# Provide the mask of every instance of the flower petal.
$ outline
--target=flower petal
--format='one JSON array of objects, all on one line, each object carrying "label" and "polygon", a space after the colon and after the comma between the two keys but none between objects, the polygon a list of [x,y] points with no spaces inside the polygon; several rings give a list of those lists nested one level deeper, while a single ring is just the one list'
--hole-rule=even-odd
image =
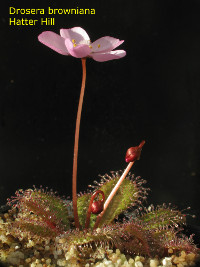
[{"label": "flower petal", "polygon": [[91,51],[94,52],[109,52],[114,49],[120,45],[124,42],[124,40],[120,41],[121,40],[108,36],[106,36],[101,38],[96,40],[96,41],[91,44],[92,48]]},{"label": "flower petal", "polygon": [[91,51],[88,45],[84,44],[77,45],[72,43],[69,39],[65,39],[65,44],[69,52],[73,57],[80,58],[87,57],[90,53]]},{"label": "flower petal", "polygon": [[82,43],[89,44],[90,44],[90,39],[86,31],[80,27],[73,27],[75,28],[67,29],[62,29],[60,30],[60,34],[63,38],[67,39],[66,38],[71,40],[72,41],[73,39],[76,44]]},{"label": "flower petal", "polygon": [[126,54],[127,53],[123,50],[114,50],[116,51],[112,51],[107,53],[93,53],[90,55],[95,61],[102,62],[111,60],[116,59],[118,59],[124,57]]},{"label": "flower petal", "polygon": [[65,45],[65,39],[59,35],[53,32],[49,31],[44,31],[46,32],[42,32],[38,37],[38,40],[45,45],[57,52],[63,55],[69,55],[69,53]]}]

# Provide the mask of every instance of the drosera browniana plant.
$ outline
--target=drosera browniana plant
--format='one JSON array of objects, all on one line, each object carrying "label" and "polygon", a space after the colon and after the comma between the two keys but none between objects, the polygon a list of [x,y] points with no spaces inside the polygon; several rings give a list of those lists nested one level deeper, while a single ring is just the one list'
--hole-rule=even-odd
[{"label": "drosera browniana plant", "polygon": [[[82,266],[87,263],[93,263],[98,259],[101,250],[118,249],[123,253],[130,255],[141,255],[145,257],[163,257],[171,254],[186,253],[194,255],[199,254],[199,250],[193,243],[192,236],[187,237],[182,234],[182,227],[186,222],[186,214],[171,205],[164,204],[155,207],[151,205],[144,208],[149,189],[144,186],[146,181],[133,175],[130,171],[133,165],[140,157],[145,141],[143,141],[137,146],[128,148],[124,159],[128,164],[124,171],[111,172],[100,177],[100,181],[94,181],[94,185],[90,185],[88,191],[84,193],[77,194],[77,167],[79,134],[82,108],[86,78],[86,58],[91,58],[101,62],[121,58],[127,54],[124,50],[113,50],[124,42],[109,36],[103,37],[92,43],[87,33],[79,27],[68,29],[62,29],[59,35],[53,32],[44,32],[38,36],[39,41],[62,55],[70,55],[77,58],[81,58],[83,71],[81,89],[77,115],[75,134],[73,167],[72,184],[72,201],[60,197],[51,190],[35,187],[31,189],[17,191],[15,196],[9,199],[8,203],[11,207],[9,220],[4,223],[4,230],[18,240],[32,240],[44,242],[43,244],[54,244],[55,251],[61,251],[67,261],[72,250],[74,254],[72,258],[73,262],[70,266],[74,266],[79,262]],[[1,241],[0,239],[0,253],[1,251]]]},{"label": "drosera browniana plant", "polygon": [[111,51],[123,43],[125,41],[108,36],[103,37],[99,39],[92,43],[86,31],[80,27],[75,27],[70,29],[60,29],[60,35],[53,32],[48,31],[44,32],[38,36],[39,41],[52,49],[57,52],[63,55],[70,55],[76,58],[81,58],[82,62],[82,67],[83,73],[82,78],[82,82],[79,101],[77,113],[76,126],[75,133],[74,150],[72,183],[72,187],[73,207],[75,224],[77,228],[80,228],[77,207],[77,168],[78,152],[79,138],[80,124],[82,109],[84,94],[85,90],[86,74],[86,58],[88,57],[92,58],[96,61],[102,62],[121,58],[125,56],[126,52],[123,50],[117,50]]}]

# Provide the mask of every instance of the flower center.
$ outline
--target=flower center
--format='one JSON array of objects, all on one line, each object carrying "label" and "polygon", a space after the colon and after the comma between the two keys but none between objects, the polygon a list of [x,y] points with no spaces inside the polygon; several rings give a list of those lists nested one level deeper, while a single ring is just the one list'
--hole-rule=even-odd
[{"label": "flower center", "polygon": [[90,46],[91,42],[90,40],[82,40],[77,44],[76,40],[74,39],[70,40],[72,41],[74,47],[78,46],[76,45],[84,44],[89,45],[90,48],[92,48],[91,44]]},{"label": "flower center", "polygon": [[78,43],[80,44],[84,44],[89,45],[91,44],[91,41],[89,40],[82,40]]}]

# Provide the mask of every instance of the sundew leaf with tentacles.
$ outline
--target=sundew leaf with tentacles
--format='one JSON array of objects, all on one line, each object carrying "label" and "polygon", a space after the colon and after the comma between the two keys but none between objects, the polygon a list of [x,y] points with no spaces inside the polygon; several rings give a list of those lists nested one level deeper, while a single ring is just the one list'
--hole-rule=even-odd
[{"label": "sundew leaf with tentacles", "polygon": [[65,233],[62,237],[66,238],[66,242],[64,245],[66,251],[72,246],[76,248],[76,251],[81,259],[90,257],[94,258],[99,248],[103,248],[104,250],[117,248],[123,253],[131,255],[139,255],[153,257],[157,255],[161,257],[168,256],[168,250],[171,249],[174,253],[178,255],[182,250],[188,253],[192,252],[198,254],[200,250],[195,246],[193,242],[192,237],[188,238],[181,234],[179,234],[180,229],[176,230],[172,227],[167,229],[164,231],[159,230],[159,235],[154,234],[156,233],[155,229],[153,230],[147,229],[145,224],[138,220],[133,221],[125,221],[122,223],[116,223],[109,225],[105,225],[101,228],[93,229],[95,230],[89,229],[81,231],[77,229]]},{"label": "sundew leaf with tentacles", "polygon": [[[108,224],[112,223],[114,219],[118,217],[118,216],[129,208],[135,206],[139,206],[144,199],[146,199],[147,191],[149,189],[145,189],[142,185],[147,181],[141,179],[138,177],[134,178],[134,175],[129,174],[125,180],[122,183],[119,189],[113,198],[102,219],[99,227],[103,226],[104,224]],[[107,198],[114,187],[118,181],[120,177],[121,171],[117,172],[111,172],[111,176],[107,174],[101,177],[100,183],[96,182],[96,186],[90,186],[97,190],[101,190],[105,194],[105,198]],[[80,223],[84,228],[84,224],[86,219],[86,214],[89,204],[92,193],[85,193],[87,194],[79,195],[77,203]],[[97,215],[92,214],[90,221],[90,225],[91,229],[94,226]]]},{"label": "sundew leaf with tentacles", "polygon": [[151,249],[150,245],[152,242],[151,233],[148,231],[143,229],[139,224],[132,222],[128,222],[124,223],[117,223],[110,225],[106,225],[101,228],[98,228],[94,230],[89,229],[81,231],[77,229],[72,231],[66,232],[63,236],[66,240],[65,244],[62,245],[68,250],[71,246],[75,246],[80,258],[88,258],[95,253],[98,248],[101,247],[105,249],[112,248],[118,248],[121,252],[125,252],[131,254],[150,255]]},{"label": "sundew leaf with tentacles", "polygon": [[68,211],[68,206],[67,202],[59,197],[51,191],[50,192],[41,188],[39,189],[33,188],[35,189],[21,190],[17,191],[15,196],[8,200],[8,204],[12,206],[12,209],[17,208],[18,212],[16,220],[12,223],[12,228],[20,231],[29,233],[30,236],[46,237],[50,237],[58,235],[64,231],[69,229],[70,225],[70,217]]},{"label": "sundew leaf with tentacles", "polygon": [[186,214],[180,211],[175,207],[173,207],[170,203],[169,205],[163,204],[164,205],[159,205],[155,207],[151,205],[147,208],[143,208],[143,211],[140,211],[140,214],[138,214],[137,218],[145,223],[146,223],[148,229],[155,230],[167,228],[170,226],[173,227],[177,227],[186,223]]}]

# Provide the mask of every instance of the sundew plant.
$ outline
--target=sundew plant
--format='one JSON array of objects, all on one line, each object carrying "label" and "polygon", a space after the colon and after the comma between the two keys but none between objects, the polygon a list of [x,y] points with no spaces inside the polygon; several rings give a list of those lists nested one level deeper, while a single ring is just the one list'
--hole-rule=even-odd
[{"label": "sundew plant", "polygon": [[101,62],[120,58],[125,56],[126,52],[123,50],[119,50],[111,51],[124,42],[117,39],[109,36],[103,37],[91,43],[90,39],[86,31],[79,27],[75,27],[71,29],[60,29],[60,35],[56,34],[53,32],[44,32],[38,37],[39,41],[46,45],[57,52],[63,55],[70,55],[76,58],[81,58],[83,71],[82,82],[78,108],[77,115],[75,134],[74,149],[73,172],[73,185],[72,189],[73,201],[73,206],[75,225],[78,229],[80,227],[79,222],[77,208],[77,165],[78,151],[79,135],[81,115],[85,88],[86,76],[86,58],[88,57],[92,58],[97,61]]},{"label": "sundew plant", "polygon": [[80,58],[82,62],[82,82],[78,107],[75,132],[72,183],[72,201],[61,198],[51,190],[40,188],[36,188],[17,191],[15,196],[9,199],[8,203],[11,207],[12,220],[7,225],[7,230],[16,238],[47,241],[52,242],[58,239],[63,249],[68,251],[72,249],[83,264],[93,255],[98,258],[97,252],[99,248],[108,249],[117,249],[129,255],[140,255],[146,257],[163,257],[172,254],[185,253],[199,255],[199,249],[194,245],[192,236],[188,237],[182,234],[182,227],[186,222],[186,214],[170,204],[163,204],[156,207],[152,205],[145,207],[144,202],[146,201],[149,189],[145,187],[146,181],[129,173],[136,160],[139,160],[145,141],[141,141],[139,145],[128,149],[125,156],[127,166],[124,171],[111,172],[102,176],[99,181],[95,181],[86,193],[77,194],[77,165],[80,123],[86,80],[86,60],[91,58],[98,62],[101,62],[123,58],[127,53],[123,50],[114,50],[125,41],[106,36],[92,42],[85,30],[80,27],[75,27],[70,29],[60,29],[60,35],[50,31],[43,32],[37,37],[40,42],[62,55]]}]

